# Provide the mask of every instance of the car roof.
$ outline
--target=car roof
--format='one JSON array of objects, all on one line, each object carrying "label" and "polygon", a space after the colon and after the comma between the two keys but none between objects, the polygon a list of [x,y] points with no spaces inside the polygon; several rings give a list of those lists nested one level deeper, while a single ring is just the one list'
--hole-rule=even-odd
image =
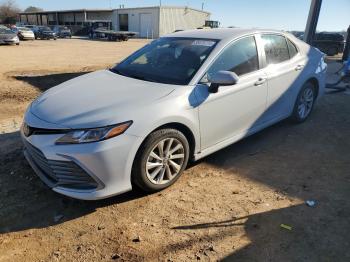
[{"label": "car roof", "polygon": [[245,35],[257,33],[276,33],[280,34],[285,32],[275,30],[263,29],[251,28],[253,29],[241,28],[217,28],[215,29],[201,29],[181,31],[173,33],[166,35],[166,37],[180,37],[197,38],[216,39],[220,40],[227,39],[232,39],[240,37]]}]

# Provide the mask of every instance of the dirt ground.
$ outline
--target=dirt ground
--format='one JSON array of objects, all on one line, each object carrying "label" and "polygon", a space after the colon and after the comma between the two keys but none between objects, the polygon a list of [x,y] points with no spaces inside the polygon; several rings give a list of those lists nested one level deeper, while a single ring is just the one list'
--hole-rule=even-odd
[{"label": "dirt ground", "polygon": [[[146,43],[142,39],[119,43],[101,42],[77,39],[66,40],[24,42],[19,46],[0,46],[0,261],[216,261],[350,261],[350,96],[343,93],[334,93],[325,95],[307,122],[296,126],[285,120],[280,123],[191,165],[180,179],[170,188],[160,193],[149,195],[134,191],[102,201],[86,202],[66,198],[49,190],[34,173],[24,159],[18,131],[25,108],[41,92],[61,82],[84,73],[111,65]],[[305,200],[315,200],[317,204],[313,208],[306,205]],[[290,225],[292,230],[281,228],[281,224]]]}]

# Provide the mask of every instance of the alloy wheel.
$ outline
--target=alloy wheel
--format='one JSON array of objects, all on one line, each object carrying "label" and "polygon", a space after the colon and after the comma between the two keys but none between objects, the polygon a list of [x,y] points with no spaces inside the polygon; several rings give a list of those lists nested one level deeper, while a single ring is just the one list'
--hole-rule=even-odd
[{"label": "alloy wheel", "polygon": [[145,168],[147,177],[151,183],[159,185],[168,183],[174,179],[180,172],[184,163],[185,157],[185,152],[183,144],[179,140],[175,138],[166,138],[157,143],[150,152],[146,162]]},{"label": "alloy wheel", "polygon": [[313,106],[314,100],[314,92],[312,88],[310,87],[309,87],[305,89],[299,99],[297,110],[300,118],[303,119],[307,118],[311,111]]}]

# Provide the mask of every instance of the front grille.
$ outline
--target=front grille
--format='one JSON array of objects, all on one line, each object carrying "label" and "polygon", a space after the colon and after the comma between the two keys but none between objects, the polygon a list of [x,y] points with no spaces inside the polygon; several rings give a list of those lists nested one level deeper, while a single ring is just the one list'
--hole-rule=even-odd
[{"label": "front grille", "polygon": [[78,189],[83,190],[96,189],[98,186],[97,182],[80,167],[75,163],[71,161],[66,161],[48,160],[40,150],[29,143],[25,141],[25,147],[31,159],[39,170],[43,173],[48,181],[47,182],[49,186],[54,187],[58,186],[71,189]]},{"label": "front grille", "polygon": [[63,129],[47,129],[32,127],[28,125],[24,122],[22,126],[22,128],[23,134],[27,137],[34,135],[59,134],[63,134],[69,132],[69,130]]}]

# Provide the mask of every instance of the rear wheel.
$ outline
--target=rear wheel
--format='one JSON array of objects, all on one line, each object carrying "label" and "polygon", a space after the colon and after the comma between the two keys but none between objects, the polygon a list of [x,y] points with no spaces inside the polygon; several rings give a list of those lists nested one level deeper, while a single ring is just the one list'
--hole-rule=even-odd
[{"label": "rear wheel", "polygon": [[180,177],[188,162],[189,156],[189,145],[187,139],[180,131],[173,129],[164,129],[153,132],[142,145],[138,152],[133,165],[132,176],[132,182],[146,192],[155,192],[161,190],[170,186]]},{"label": "rear wheel", "polygon": [[294,122],[299,123],[304,121],[308,118],[312,111],[316,97],[316,89],[314,85],[310,82],[306,82],[300,91],[298,95],[297,99],[295,103],[293,113],[291,117]]}]

